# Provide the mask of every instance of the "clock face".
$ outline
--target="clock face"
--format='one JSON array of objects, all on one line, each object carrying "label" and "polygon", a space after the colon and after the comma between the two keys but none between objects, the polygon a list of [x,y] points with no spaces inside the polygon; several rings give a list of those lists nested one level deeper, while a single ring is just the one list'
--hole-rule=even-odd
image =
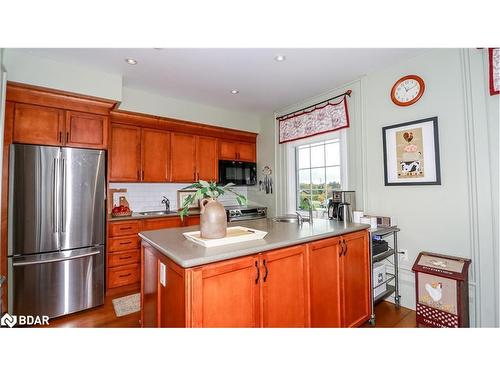
[{"label": "clock face", "polygon": [[403,77],[395,83],[391,91],[391,98],[394,103],[401,106],[407,106],[413,104],[420,99],[425,89],[425,85],[423,81],[420,77],[413,75]]}]

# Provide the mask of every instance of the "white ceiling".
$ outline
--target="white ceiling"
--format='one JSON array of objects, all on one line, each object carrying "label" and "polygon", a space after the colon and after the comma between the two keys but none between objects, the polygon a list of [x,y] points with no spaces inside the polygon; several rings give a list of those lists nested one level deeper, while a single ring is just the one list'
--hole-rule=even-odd
[{"label": "white ceiling", "polygon": [[[34,55],[122,75],[124,86],[144,90],[155,93],[235,110],[262,112],[271,112],[285,107],[330,90],[356,79],[362,75],[423,53],[425,49],[239,49],[111,49],[32,49],[24,50]],[[139,63],[134,66],[125,63],[124,58],[135,58]],[[281,53],[287,57],[284,62],[276,62],[273,57]],[[234,95],[230,93],[230,89],[238,89],[240,94]]]}]

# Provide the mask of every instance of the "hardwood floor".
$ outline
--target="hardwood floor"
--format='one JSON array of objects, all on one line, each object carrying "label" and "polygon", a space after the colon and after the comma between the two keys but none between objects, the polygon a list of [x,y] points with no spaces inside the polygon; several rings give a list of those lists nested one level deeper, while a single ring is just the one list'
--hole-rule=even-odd
[{"label": "hardwood floor", "polygon": [[[103,306],[92,309],[60,318],[52,319],[48,328],[136,328],[140,327],[139,318],[140,320],[140,312],[135,313],[120,317],[116,317],[112,302],[112,299],[131,294],[131,292],[127,292],[111,296],[106,296],[105,301]],[[416,327],[415,318],[415,311],[403,307],[396,309],[395,304],[384,301],[375,306],[376,321],[376,325],[372,326],[367,323],[362,327],[367,328],[412,328]]]},{"label": "hardwood floor", "polygon": [[102,306],[91,309],[59,318],[54,319],[49,321],[48,328],[107,328],[136,328],[140,327],[140,312],[134,313],[120,317],[116,317],[112,301],[113,299],[136,293],[138,291],[132,292],[128,291],[120,294],[105,297],[104,305]]},{"label": "hardwood floor", "polygon": [[368,322],[363,325],[363,328],[416,328],[416,318],[415,311],[407,308],[401,307],[398,310],[394,304],[386,301],[383,301],[375,306],[375,326],[371,326]]}]

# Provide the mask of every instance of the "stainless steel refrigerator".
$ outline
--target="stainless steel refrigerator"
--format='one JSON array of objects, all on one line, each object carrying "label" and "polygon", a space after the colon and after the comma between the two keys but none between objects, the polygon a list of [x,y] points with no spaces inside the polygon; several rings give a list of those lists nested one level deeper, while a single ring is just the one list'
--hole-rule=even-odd
[{"label": "stainless steel refrigerator", "polygon": [[103,304],[104,292],[105,206],[105,151],[70,148],[15,144],[10,147],[8,239],[9,313],[20,315],[45,315],[55,317],[94,307]]}]

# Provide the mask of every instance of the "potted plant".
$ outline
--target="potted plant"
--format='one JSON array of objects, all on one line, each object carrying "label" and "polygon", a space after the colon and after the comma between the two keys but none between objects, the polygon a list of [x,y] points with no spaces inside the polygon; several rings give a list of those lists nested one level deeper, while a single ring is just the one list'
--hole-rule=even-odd
[{"label": "potted plant", "polygon": [[196,199],[202,199],[200,202],[200,234],[202,238],[207,238],[212,239],[221,238],[226,236],[227,224],[226,212],[223,205],[216,199],[227,192],[234,194],[239,204],[242,205],[247,203],[247,198],[244,196],[235,192],[230,188],[235,185],[231,183],[219,187],[215,182],[208,182],[200,179],[199,181],[185,188],[188,189],[197,189],[195,193],[188,195],[182,204],[180,215],[182,221],[184,216],[188,214],[189,207]]}]

